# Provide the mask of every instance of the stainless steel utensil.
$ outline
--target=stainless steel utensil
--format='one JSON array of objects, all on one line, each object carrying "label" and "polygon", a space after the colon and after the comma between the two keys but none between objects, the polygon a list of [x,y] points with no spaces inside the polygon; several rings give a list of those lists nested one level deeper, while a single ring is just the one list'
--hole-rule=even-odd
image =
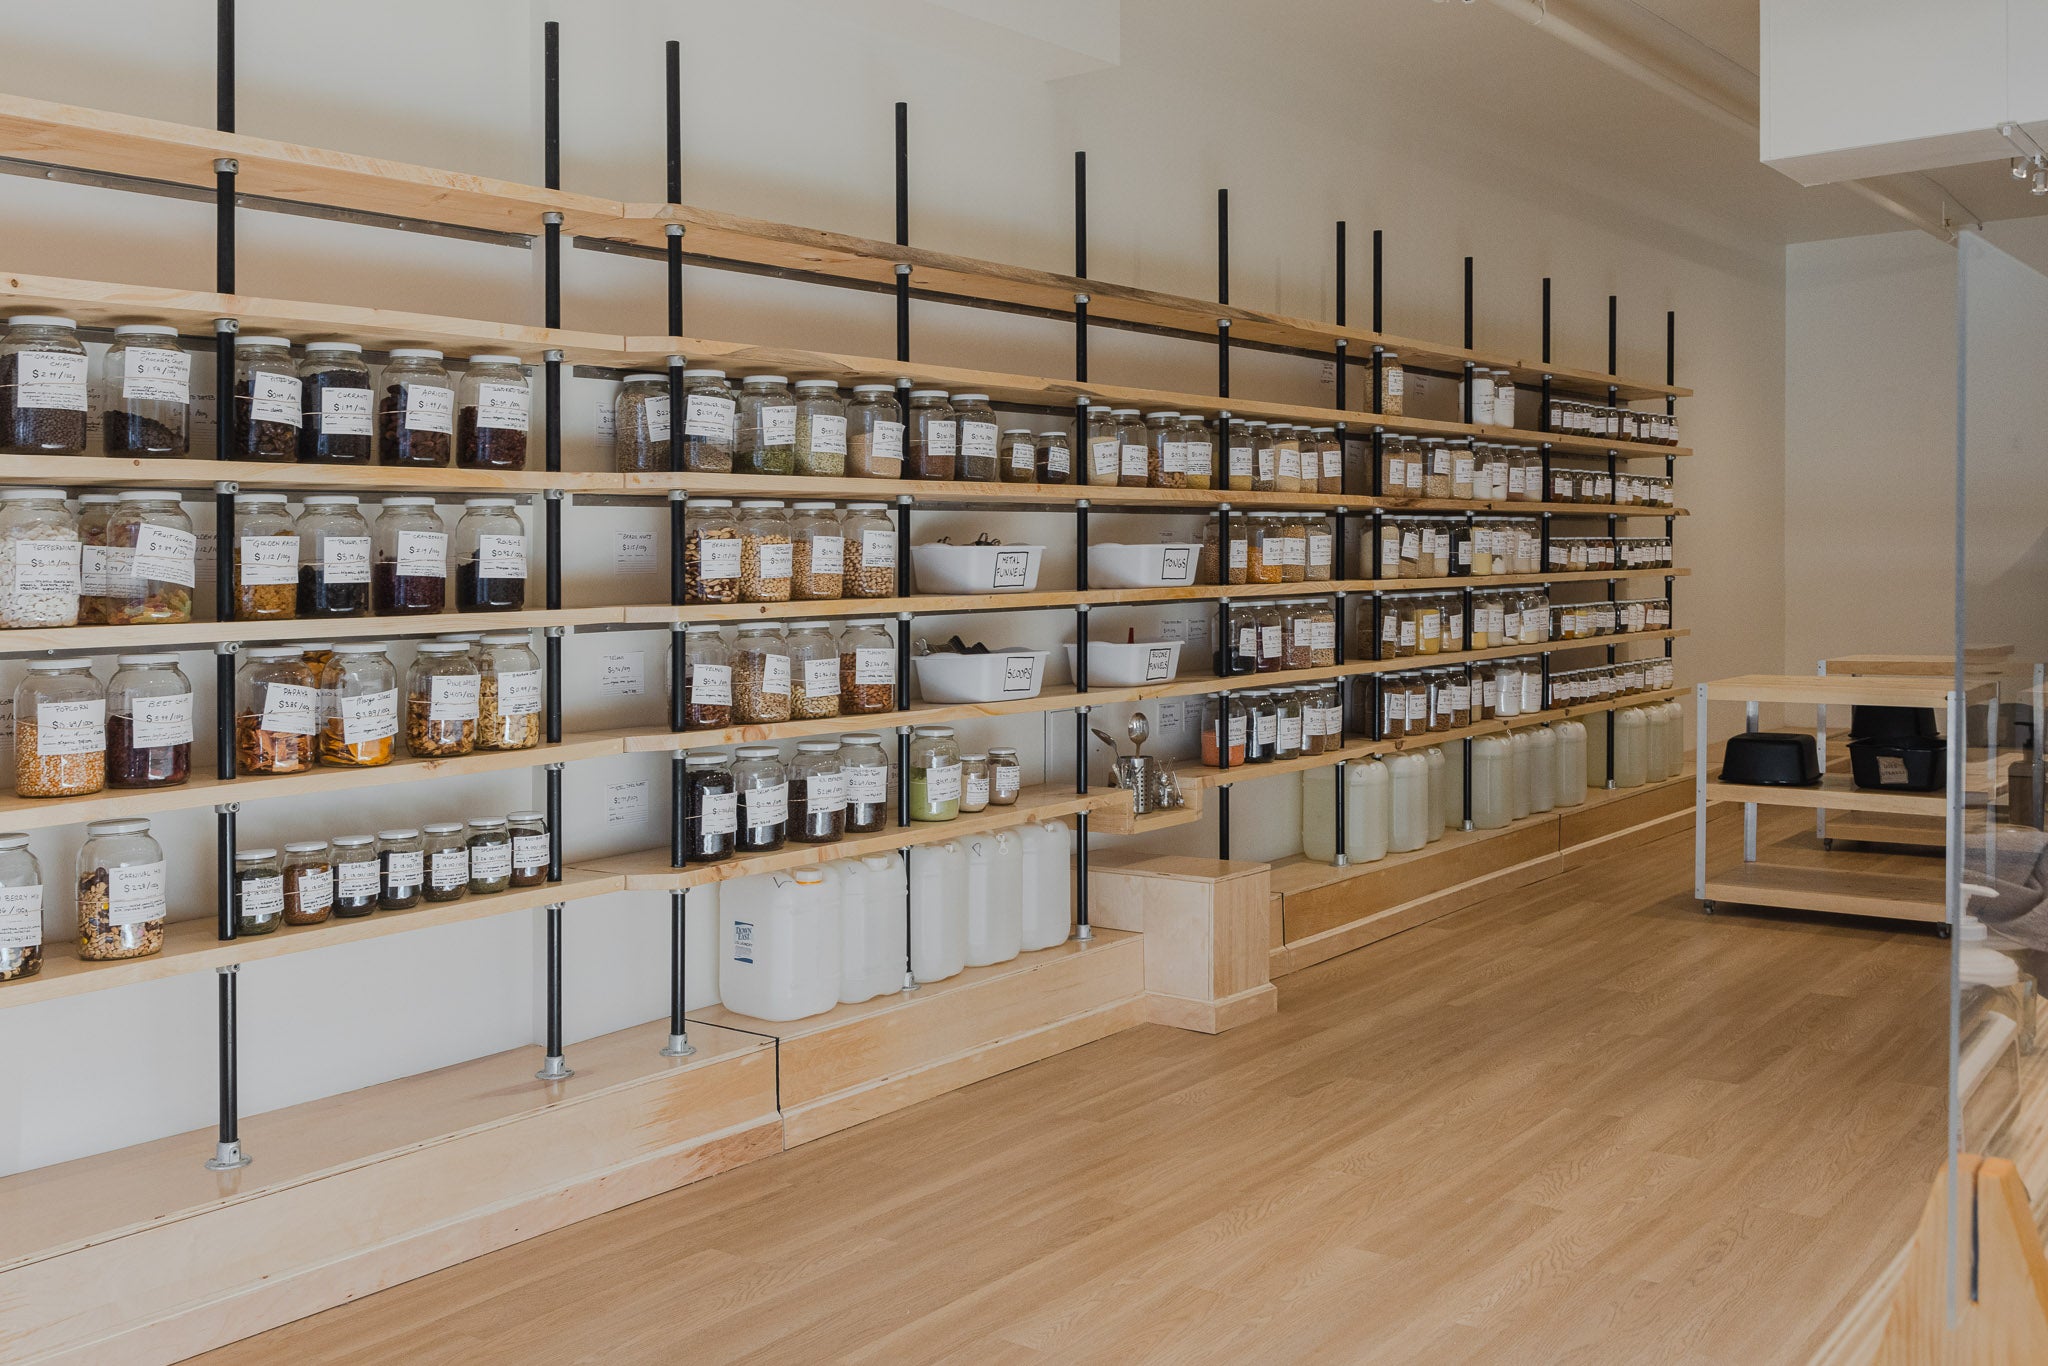
[{"label": "stainless steel utensil", "polygon": [[1135,757],[1141,750],[1142,745],[1149,736],[1149,721],[1143,712],[1134,712],[1129,719],[1126,728],[1127,735],[1133,743],[1133,753]]}]

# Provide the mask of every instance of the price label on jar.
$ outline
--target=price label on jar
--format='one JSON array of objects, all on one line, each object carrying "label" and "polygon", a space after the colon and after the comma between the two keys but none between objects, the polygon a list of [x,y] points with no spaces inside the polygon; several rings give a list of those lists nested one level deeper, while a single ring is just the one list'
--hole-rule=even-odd
[{"label": "price label on jar", "polygon": [[759,415],[760,439],[765,446],[793,445],[795,441],[796,423],[796,409],[794,405],[762,406]]},{"label": "price label on jar", "polygon": [[1036,450],[1033,442],[1023,439],[1013,439],[1009,446],[1010,466],[1013,471],[1020,473],[1035,472],[1036,466]]},{"label": "price label on jar", "polygon": [[926,428],[926,444],[928,454],[934,457],[951,459],[956,456],[958,447],[958,427],[956,422],[948,419],[929,422]]},{"label": "price label on jar", "polygon": [[1254,715],[1253,734],[1256,743],[1263,746],[1271,746],[1277,744],[1278,734],[1278,718],[1276,713],[1260,711]]},{"label": "price label on jar", "polygon": [[420,885],[424,875],[424,853],[419,850],[389,852],[383,856],[386,886],[393,892],[408,892]]},{"label": "price label on jar", "polygon": [[395,689],[352,697],[344,696],[336,699],[335,706],[342,724],[343,740],[347,745],[358,745],[394,737],[398,729],[398,695]]},{"label": "price label on jar", "polygon": [[685,398],[685,436],[715,440],[730,440],[735,426],[736,403],[733,399],[707,394],[688,394]]},{"label": "price label on jar", "polygon": [[702,706],[730,706],[732,699],[731,668],[725,665],[695,664],[689,670],[690,700],[692,704]]},{"label": "price label on jar", "polygon": [[847,797],[852,803],[873,805],[886,802],[888,794],[888,769],[883,765],[861,765],[844,769],[843,773],[847,783]]},{"label": "price label on jar", "polygon": [[847,420],[843,415],[816,414],[810,420],[810,445],[813,453],[845,456],[847,449]]},{"label": "price label on jar", "polygon": [[1341,448],[1333,446],[1321,452],[1322,477],[1326,480],[1337,480],[1341,478],[1343,463],[1343,453]]},{"label": "price label on jar", "polygon": [[43,891],[42,886],[0,887],[0,950],[16,950],[38,947],[42,941],[42,905]]},{"label": "price label on jar", "polygon": [[549,836],[542,834],[516,835],[512,838],[511,855],[513,867],[520,870],[528,870],[546,867],[550,859],[551,845]]},{"label": "price label on jar", "polygon": [[1234,445],[1228,448],[1227,463],[1228,476],[1238,478],[1252,478],[1254,471],[1254,448],[1248,445]]},{"label": "price label on jar", "polygon": [[302,424],[302,384],[297,376],[263,372],[250,375],[250,413],[253,421],[284,424],[297,429]]},{"label": "price label on jar", "polygon": [[1256,451],[1256,479],[1260,482],[1272,482],[1276,476],[1276,452],[1274,447],[1259,447]]},{"label": "price label on jar", "polygon": [[861,543],[863,567],[867,569],[896,568],[896,536],[892,530],[867,529],[861,532]]},{"label": "price label on jar", "polygon": [[1335,650],[1335,624],[1332,620],[1311,622],[1310,633],[1311,648],[1317,650]]},{"label": "price label on jar", "polygon": [[1113,478],[1118,474],[1120,444],[1115,438],[1095,438],[1090,441],[1090,460],[1091,478]]},{"label": "price label on jar", "polygon": [[371,436],[373,427],[373,412],[372,391],[367,388],[347,388],[329,387],[321,390],[321,428],[325,435]]},{"label": "price label on jar", "polygon": [[239,915],[256,920],[268,919],[280,915],[284,908],[284,881],[281,875],[239,878],[236,888],[240,901]]},{"label": "price label on jar", "polygon": [[1421,534],[1415,529],[1404,529],[1400,537],[1400,559],[1421,559]]},{"label": "price label on jar", "polygon": [[439,891],[466,886],[469,881],[469,851],[465,846],[452,849],[437,850],[432,854],[430,868],[430,884]]},{"label": "price label on jar", "polygon": [[1282,478],[1298,480],[1302,475],[1301,454],[1297,447],[1289,446],[1276,447],[1278,476]]},{"label": "price label on jar", "polygon": [[787,819],[787,783],[777,783],[773,785],[748,789],[745,794],[748,826],[759,827],[785,823]]},{"label": "price label on jar", "polygon": [[929,767],[926,771],[926,796],[928,806],[950,801],[958,801],[962,793],[962,766],[958,763]]},{"label": "price label on jar", "polygon": [[529,423],[530,389],[525,383],[485,382],[477,385],[477,425],[480,430],[508,430],[526,432]]},{"label": "price label on jar", "polygon": [[446,555],[448,538],[446,533],[399,530],[397,534],[395,549],[395,572],[398,577],[440,579],[447,578]]},{"label": "price label on jar", "polygon": [[[665,394],[656,394],[647,398],[644,405],[645,420],[649,442],[668,442],[671,438],[671,413],[669,397]],[[616,415],[614,411],[612,438],[616,440]],[[601,438],[606,434],[600,432]]]},{"label": "price label on jar", "polygon": [[297,684],[270,683],[265,686],[264,707],[259,724],[261,730],[272,733],[308,736],[316,734],[319,728],[320,695],[317,689]]},{"label": "price label on jar", "polygon": [[[89,596],[105,596],[109,594],[112,582],[109,569],[112,551],[102,546],[82,546],[81,550],[80,593]],[[19,581],[19,564],[17,560],[17,584]]]},{"label": "price label on jar", "polygon": [[891,685],[894,681],[895,651],[887,647],[874,646],[870,647],[857,647],[855,651],[855,682],[857,686]]},{"label": "price label on jar", "polygon": [[87,356],[51,351],[25,350],[14,354],[16,386],[13,397],[18,408],[87,412]]},{"label": "price label on jar", "polygon": [[190,401],[191,355],[164,347],[131,346],[123,353],[122,397],[129,401],[152,401],[183,405]]},{"label": "price label on jar", "polygon": [[994,423],[971,420],[960,422],[960,454],[966,458],[995,459],[998,448],[998,427]]},{"label": "price label on jar", "polygon": [[1120,475],[1124,477],[1143,477],[1149,474],[1149,448],[1142,444],[1125,443],[1121,447]]},{"label": "price label on jar", "polygon": [[496,534],[480,534],[478,538],[477,559],[479,578],[486,580],[524,580],[527,576],[526,543],[523,535]]},{"label": "price label on jar", "polygon": [[408,383],[403,386],[405,391],[405,426],[410,431],[453,435],[454,389],[445,386]]},{"label": "price label on jar", "polygon": [[842,772],[813,774],[806,781],[806,800],[807,814],[814,816],[830,815],[844,810],[848,802],[849,784],[846,774]]},{"label": "price label on jar", "polygon": [[1230,543],[1230,553],[1229,564],[1231,569],[1244,569],[1248,567],[1248,541],[1233,537]]},{"label": "price label on jar", "polygon": [[33,753],[41,757],[94,753],[102,753],[105,748],[105,703],[102,698],[70,701],[47,701],[36,704],[36,734]]},{"label": "price label on jar", "polygon": [[444,675],[431,678],[429,692],[429,720],[435,722],[457,722],[478,720],[480,681],[476,675]]},{"label": "price label on jar", "polygon": [[699,572],[701,580],[708,582],[740,579],[742,570],[742,541],[733,537],[699,537],[696,542],[699,549]]},{"label": "price label on jar", "polygon": [[905,424],[897,421],[880,420],[874,423],[872,434],[872,461],[900,461],[903,455]]},{"label": "price label on jar", "polygon": [[340,895],[351,900],[357,901],[377,895],[379,886],[379,866],[375,859],[361,861],[337,863],[335,870],[336,880]]},{"label": "price label on jar", "polygon": [[1065,476],[1071,474],[1071,453],[1069,447],[1062,442],[1051,442],[1046,449],[1046,470],[1049,475]]},{"label": "price label on jar", "polygon": [[1213,445],[1206,441],[1183,442],[1183,449],[1187,472],[1190,476],[1213,477]]},{"label": "price label on jar", "polygon": [[759,547],[759,576],[765,580],[779,580],[792,578],[793,572],[793,546],[786,542],[763,544]]},{"label": "price label on jar", "polygon": [[764,695],[785,696],[789,694],[791,677],[790,658],[783,654],[767,654],[762,656],[761,691]]},{"label": "price label on jar", "polygon": [[1319,565],[1327,566],[1331,564],[1333,548],[1333,537],[1326,533],[1311,533],[1307,539],[1307,561],[1310,566]]},{"label": "price label on jar", "polygon": [[543,672],[536,669],[501,672],[495,675],[498,714],[502,717],[519,717],[540,713],[543,705]]},{"label": "price label on jar", "polygon": [[703,832],[708,835],[730,835],[736,833],[738,827],[737,814],[737,794],[733,792],[707,792],[702,795],[701,816]]},{"label": "price label on jar", "polygon": [[1277,721],[1277,748],[1288,751],[1297,750],[1301,747],[1303,725],[1300,716],[1280,716]]},{"label": "price label on jar", "polygon": [[810,659],[803,661],[806,696],[810,698],[835,697],[839,695],[839,673],[837,656],[820,659]]},{"label": "price label on jar", "polygon": [[985,807],[989,800],[990,779],[987,773],[963,774],[963,800],[967,806]]},{"label": "price label on jar", "polygon": [[1255,626],[1241,627],[1238,633],[1238,653],[1241,658],[1248,660],[1255,659],[1258,652],[1258,632]]},{"label": "price label on jar", "polygon": [[326,536],[322,543],[322,571],[327,584],[368,584],[371,579],[371,539],[366,536]]},{"label": "price label on jar", "polygon": [[332,906],[334,895],[334,876],[332,868],[309,868],[299,870],[296,875],[296,888],[299,900],[299,914],[306,916],[323,915]]},{"label": "price label on jar", "polygon": [[279,586],[296,584],[299,539],[294,535],[274,536],[244,536],[239,538],[240,579],[244,586]]},{"label": "price label on jar", "polygon": [[1160,444],[1162,472],[1186,474],[1187,469],[1186,444],[1178,441],[1165,441]]},{"label": "price label on jar", "polygon": [[508,880],[512,874],[513,854],[511,841],[500,843],[486,842],[470,847],[471,871],[474,880],[488,882]]},{"label": "price label on jar", "polygon": [[810,573],[814,576],[842,575],[844,571],[844,541],[841,536],[813,536],[810,541]]},{"label": "price label on jar", "polygon": [[176,528],[144,525],[138,528],[131,572],[139,580],[171,583],[190,588],[196,583],[196,536],[191,532]]},{"label": "price label on jar", "polygon": [[1390,457],[1387,462],[1384,484],[1389,491],[1404,489],[1407,485],[1406,474],[1407,465],[1405,461],[1398,457]]},{"label": "price label on jar", "polygon": [[167,885],[166,862],[157,862],[108,869],[108,923],[116,929],[164,919],[167,913]]},{"label": "price label on jar", "polygon": [[17,599],[32,594],[69,595],[81,592],[82,546],[75,540],[18,540],[13,542],[14,594]]},{"label": "price label on jar", "polygon": [[1266,658],[1279,658],[1283,652],[1282,640],[1283,632],[1280,626],[1263,626],[1258,629],[1261,653]]},{"label": "price label on jar", "polygon": [[138,697],[132,700],[132,723],[133,747],[139,750],[192,743],[193,737],[193,694],[188,692],[168,696]]}]

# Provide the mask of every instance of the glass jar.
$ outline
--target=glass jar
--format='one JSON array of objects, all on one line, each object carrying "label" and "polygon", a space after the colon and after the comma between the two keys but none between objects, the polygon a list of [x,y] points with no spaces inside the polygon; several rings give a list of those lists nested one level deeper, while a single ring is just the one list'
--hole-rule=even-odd
[{"label": "glass jar", "polygon": [[106,772],[108,785],[115,788],[143,788],[181,785],[189,780],[194,698],[191,683],[178,667],[176,655],[167,654],[122,655],[107,688]]},{"label": "glass jar", "polygon": [[738,411],[738,433],[734,469],[740,473],[787,475],[795,472],[797,407],[784,376],[762,375],[743,378]]},{"label": "glass jar", "polygon": [[1254,689],[1241,694],[1248,722],[1244,758],[1246,765],[1272,763],[1278,739],[1278,712],[1272,691],[1264,689]]},{"label": "glass jar", "polygon": [[22,833],[0,834],[0,983],[34,976],[41,970],[43,930],[42,918],[43,886],[39,863],[28,849],[29,837]]},{"label": "glass jar", "polygon": [[465,500],[465,512],[455,527],[453,552],[456,568],[456,607],[459,612],[518,611],[524,606],[528,573],[526,530],[511,497],[474,497]]},{"label": "glass jar", "polygon": [[686,510],[687,522],[684,544],[685,600],[690,603],[730,604],[740,601],[742,570],[742,537],[730,500],[709,499],[689,502]]},{"label": "glass jar", "polygon": [[39,315],[17,315],[9,318],[6,334],[0,336],[0,451],[29,454],[82,454],[85,450],[88,406],[86,350],[75,335],[76,323],[70,318]]},{"label": "glass jar", "polygon": [[789,785],[787,773],[773,745],[750,745],[738,747],[731,773],[738,800],[739,818],[734,843],[735,851],[744,855],[771,852],[783,847],[787,834]]},{"label": "glass jar", "polygon": [[1181,444],[1186,466],[1185,486],[1192,489],[1210,489],[1222,486],[1217,476],[1214,439],[1206,420],[1200,414],[1184,414],[1179,425],[1178,438]]},{"label": "glass jar", "polygon": [[23,488],[0,491],[0,628],[64,627],[81,621],[81,547],[79,523],[66,507],[61,489]]},{"label": "glass jar", "polygon": [[905,432],[902,408],[891,385],[870,383],[855,386],[852,399],[846,406],[847,432],[847,474],[859,477],[894,479],[902,476]]},{"label": "glass jar", "polygon": [[976,814],[987,809],[990,800],[991,780],[989,760],[986,752],[961,755],[961,794],[959,808],[961,814]]},{"label": "glass jar", "polygon": [[299,432],[297,456],[300,463],[367,464],[373,459],[374,398],[369,368],[357,343],[325,341],[307,343],[298,371],[301,382],[302,421]]},{"label": "glass jar", "polygon": [[1090,486],[1114,486],[1118,485],[1121,466],[1121,444],[1117,417],[1114,410],[1107,404],[1091,402],[1085,405],[1085,430],[1083,438],[1085,449],[1084,482]]},{"label": "glass jar", "polygon": [[1344,451],[1333,426],[1311,428],[1315,452],[1315,468],[1318,475],[1314,488],[1320,493],[1341,495],[1344,491]]},{"label": "glass jar", "polygon": [[999,469],[1001,482],[1008,484],[1036,484],[1038,476],[1037,443],[1030,428],[1005,429],[1001,435],[1001,457]]},{"label": "glass jar", "polygon": [[1292,694],[1299,716],[1300,741],[1299,754],[1304,757],[1318,756],[1330,748],[1335,748],[1338,742],[1325,734],[1319,687],[1311,685],[1294,689]]},{"label": "glass jar", "polygon": [[191,621],[192,592],[196,581],[196,536],[175,492],[164,490],[124,490],[107,526],[107,622],[114,625],[179,623]]},{"label": "glass jar", "polygon": [[425,881],[424,839],[420,830],[411,828],[381,830],[377,834],[377,848],[381,879],[378,909],[387,910],[409,909],[420,903]]},{"label": "glass jar", "polygon": [[940,822],[954,820],[959,815],[962,793],[961,755],[951,726],[917,727],[913,733],[909,752],[910,776],[910,820],[917,822]]},{"label": "glass jar", "polygon": [[1271,604],[1280,613],[1282,624],[1282,667],[1287,670],[1305,669],[1311,666],[1312,652],[1312,626],[1309,615],[1310,603],[1306,600],[1281,600]]},{"label": "glass jar", "polygon": [[547,882],[552,856],[552,844],[545,814],[539,811],[526,810],[510,812],[507,819],[511,843],[511,865],[510,886],[517,888],[540,886]]},{"label": "glass jar", "polygon": [[296,926],[324,923],[333,911],[335,896],[335,874],[333,857],[325,840],[288,842],[284,847],[283,874],[283,924]]},{"label": "glass jar", "polygon": [[840,715],[872,715],[890,712],[896,709],[895,684],[896,651],[886,622],[880,619],[860,619],[847,622],[838,639],[839,695]]},{"label": "glass jar", "polygon": [[958,448],[955,478],[967,482],[996,482],[999,478],[999,428],[986,394],[962,393],[950,397],[958,430]]},{"label": "glass jar", "polygon": [[789,659],[791,682],[791,719],[802,720],[831,718],[840,715],[840,666],[838,646],[826,622],[819,620],[791,623],[784,645]]},{"label": "glass jar", "polygon": [[409,755],[420,759],[472,754],[476,746],[480,705],[480,672],[465,643],[431,641],[420,644],[407,674],[406,748]]},{"label": "glass jar", "polygon": [[1294,424],[1274,423],[1268,427],[1274,451],[1275,489],[1284,492],[1298,492],[1304,490],[1301,431]]},{"label": "glass jar", "polygon": [[331,843],[334,887],[333,914],[336,918],[356,918],[371,914],[377,909],[381,879],[379,862],[372,836],[363,833],[335,836]]},{"label": "glass jar", "polygon": [[721,862],[731,858],[735,850],[737,826],[737,803],[731,757],[721,752],[699,751],[688,753],[685,762],[685,846],[689,863]]},{"label": "glass jar", "polygon": [[1303,751],[1303,720],[1300,694],[1297,689],[1280,689],[1270,693],[1274,708],[1276,732],[1273,754],[1275,762],[1300,758]]},{"label": "glass jar", "polygon": [[1220,542],[1220,518],[1212,517],[1205,522],[1203,544],[1198,556],[1198,582],[1204,585],[1240,585],[1246,583],[1249,572],[1249,535],[1246,516],[1232,518],[1230,529],[1229,554],[1226,565],[1222,560]]},{"label": "glass jar", "polygon": [[1256,671],[1260,673],[1277,672],[1285,670],[1285,623],[1284,610],[1279,604],[1269,601],[1251,606],[1251,615],[1257,630],[1257,644]]},{"label": "glass jar", "polygon": [[[234,544],[231,557],[234,620],[240,621],[292,620],[296,612],[299,546],[295,525],[283,493],[256,492],[236,494],[234,502]],[[103,563],[100,573],[103,589],[107,578]]]},{"label": "glass jar", "polygon": [[1160,488],[1187,488],[1187,469],[1185,445],[1180,438],[1181,415],[1176,411],[1160,411],[1145,415],[1148,486]]},{"label": "glass jar", "polygon": [[77,863],[78,957],[88,962],[149,956],[161,951],[167,914],[168,881],[163,851],[151,835],[147,818],[124,818],[89,823]]},{"label": "glass jar", "polygon": [[119,325],[103,362],[102,407],[103,449],[108,456],[185,457],[189,451],[191,357],[181,345],[175,327],[152,324]]},{"label": "glass jar", "polygon": [[840,523],[844,564],[842,582],[844,596],[851,598],[884,598],[897,596],[897,540],[895,523],[891,519],[886,505],[878,503],[855,503],[849,505]]},{"label": "glass jar", "polygon": [[[119,500],[114,493],[94,493],[79,496],[76,528],[81,547],[80,590],[76,624],[106,624],[107,552],[105,548],[106,527]],[[10,495],[33,495],[40,491],[30,490],[0,491],[0,543],[4,543],[8,512],[6,501]],[[11,555],[0,553],[0,590],[13,581],[8,576],[15,573]],[[0,623],[12,625],[7,619],[9,591],[0,591]],[[61,490],[44,490],[43,497],[62,506]]]},{"label": "glass jar", "polygon": [[846,406],[836,381],[825,379],[799,380],[796,386],[795,470],[799,475],[839,477],[846,473],[847,455],[847,429]]},{"label": "glass jar", "polygon": [[1254,584],[1278,584],[1284,581],[1286,547],[1280,544],[1280,526],[1273,514],[1244,514],[1232,522],[1243,525],[1247,543],[1247,569],[1244,582]]},{"label": "glass jar", "polygon": [[1337,577],[1335,563],[1336,551],[1335,540],[1328,520],[1316,515],[1303,516],[1306,555],[1305,582],[1327,582]]},{"label": "glass jar", "polygon": [[840,766],[847,785],[847,804],[845,816],[845,833],[850,834],[878,833],[886,827],[889,820],[889,767],[879,734],[860,732],[841,736]]},{"label": "glass jar", "polygon": [[686,369],[683,374],[685,407],[684,468],[692,472],[726,473],[733,469],[738,424],[736,395],[726,382],[725,371],[716,369]]},{"label": "glass jar", "polygon": [[1252,674],[1257,671],[1259,652],[1258,625],[1255,606],[1250,604],[1236,604],[1231,607],[1224,651],[1218,674],[1225,676],[1238,676]]},{"label": "glass jar", "polygon": [[792,506],[789,526],[792,548],[792,599],[803,601],[840,599],[844,592],[844,544],[839,517],[831,504],[822,502],[798,502]]},{"label": "glass jar", "polygon": [[990,779],[989,805],[1006,807],[1015,805],[1022,790],[1022,769],[1016,748],[991,746],[987,755]]},{"label": "glass jar", "polygon": [[1285,583],[1305,583],[1307,576],[1308,521],[1298,512],[1278,515],[1274,523],[1275,535],[1267,539],[1268,556],[1277,552],[1281,558],[1281,581]]},{"label": "glass jar", "polygon": [[1226,758],[1231,767],[1244,764],[1247,726],[1247,713],[1241,701],[1232,693],[1211,694],[1203,700],[1203,726],[1200,754],[1202,764],[1208,767],[1221,767]]},{"label": "glass jar", "polygon": [[541,662],[526,631],[486,633],[471,651],[479,669],[479,708],[477,744],[478,751],[509,751],[536,748],[541,742],[545,689]]},{"label": "glass jar", "polygon": [[1223,466],[1216,485],[1231,490],[1250,491],[1255,478],[1255,449],[1245,423],[1233,421],[1226,415],[1219,419],[1218,447],[1223,451]]},{"label": "glass jar", "polygon": [[840,745],[838,740],[824,739],[800,741],[796,758],[790,763],[788,775],[788,802],[791,815],[787,838],[805,844],[837,843],[844,837],[847,805],[847,781],[841,766]]},{"label": "glass jar", "polygon": [[524,470],[526,462],[531,402],[530,384],[519,357],[509,355],[478,355],[469,358],[458,389],[458,434],[456,460],[459,467],[473,469]]},{"label": "glass jar", "polygon": [[1137,408],[1117,408],[1112,411],[1116,421],[1119,445],[1119,467],[1118,486],[1143,488],[1148,485],[1151,456],[1148,430]]},{"label": "glass jar", "polygon": [[469,884],[469,852],[465,828],[461,822],[437,822],[423,825],[423,849],[426,872],[422,893],[425,901],[432,903],[460,900],[467,892]]},{"label": "glass jar", "polygon": [[289,464],[297,459],[299,436],[303,418],[302,385],[286,339],[273,336],[239,335],[235,338],[233,378],[233,430],[229,450],[235,459]]},{"label": "glass jar", "polygon": [[238,937],[273,933],[284,921],[285,903],[284,881],[275,847],[236,850],[233,861],[231,906]]},{"label": "glass jar", "polygon": [[468,855],[468,892],[473,895],[487,895],[506,891],[513,883],[513,839],[507,817],[474,817],[469,820],[466,842]]},{"label": "glass jar", "polygon": [[945,390],[911,390],[907,419],[908,449],[905,477],[923,480],[952,480],[957,472],[958,423]]},{"label": "glass jar", "polygon": [[1404,371],[1398,354],[1390,351],[1381,351],[1377,356],[1380,379],[1377,411],[1384,416],[1404,416]]},{"label": "glass jar", "polygon": [[358,509],[359,499],[356,495],[316,494],[304,496],[298,525],[299,553],[297,613],[300,618],[364,617],[370,612],[373,548],[369,525]]},{"label": "glass jar", "polygon": [[684,713],[686,730],[715,730],[730,727],[733,719],[733,686],[732,653],[725,640],[721,627],[714,623],[695,623],[684,628]]},{"label": "glass jar", "polygon": [[372,597],[376,614],[400,616],[443,613],[447,606],[448,534],[432,496],[385,496],[372,531],[373,558]]},{"label": "glass jar", "polygon": [[748,500],[741,502],[738,528],[741,538],[739,600],[749,602],[786,602],[792,597],[794,562],[790,523],[779,500]]},{"label": "glass jar", "polygon": [[744,725],[777,723],[791,719],[791,662],[782,627],[772,622],[740,626],[732,653],[733,722]]},{"label": "glass jar", "polygon": [[621,473],[669,472],[671,433],[669,381],[667,373],[635,373],[626,375],[613,402],[614,436],[614,468]]},{"label": "glass jar", "polygon": [[378,414],[378,462],[387,466],[442,467],[450,465],[454,426],[455,388],[439,350],[424,348],[398,348],[391,350],[381,376],[382,386]]},{"label": "glass jar", "polygon": [[1244,439],[1251,450],[1251,479],[1248,487],[1253,491],[1271,492],[1277,488],[1276,451],[1267,423],[1259,420],[1249,420],[1244,423]]},{"label": "glass jar", "polygon": [[238,771],[245,774],[304,772],[314,767],[321,712],[317,667],[305,660],[297,647],[268,647],[245,650],[236,683],[236,754]]},{"label": "glass jar", "polygon": [[86,659],[35,659],[14,693],[16,793],[23,797],[70,797],[103,791],[106,777],[106,695]]},{"label": "glass jar", "polygon": [[382,643],[342,642],[334,645],[326,660],[316,666],[323,715],[318,755],[321,764],[342,767],[379,767],[392,762],[398,725],[397,672]]}]

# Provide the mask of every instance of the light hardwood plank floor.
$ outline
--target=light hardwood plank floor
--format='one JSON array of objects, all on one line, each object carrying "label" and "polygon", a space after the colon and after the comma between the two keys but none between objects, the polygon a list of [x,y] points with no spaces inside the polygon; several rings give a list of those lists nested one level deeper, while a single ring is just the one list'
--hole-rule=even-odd
[{"label": "light hardwood plank floor", "polygon": [[[1945,945],[1926,931],[1762,912],[1702,916],[1692,900],[1690,831],[1510,893],[1282,980],[1279,1016],[1216,1038],[1145,1026],[710,1180],[518,1245],[202,1357],[209,1366],[382,1362],[531,1364],[1223,1362],[1764,1363],[1803,1361],[1909,1236],[1942,1147]],[[1818,858],[1808,819],[1766,818],[1771,859]],[[1715,823],[1716,859],[1736,858],[1737,822]]]}]

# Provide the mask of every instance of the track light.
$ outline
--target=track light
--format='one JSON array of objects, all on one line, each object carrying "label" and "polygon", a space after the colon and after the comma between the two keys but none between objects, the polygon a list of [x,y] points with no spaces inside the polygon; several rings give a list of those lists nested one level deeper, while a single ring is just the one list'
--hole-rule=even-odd
[{"label": "track light", "polygon": [[2031,193],[2037,196],[2048,196],[2048,168],[2037,168],[2033,173]]},{"label": "track light", "polygon": [[2014,179],[2023,181],[2028,178],[2028,170],[2027,163],[2021,159],[2016,157],[2009,159],[2009,172]]}]

